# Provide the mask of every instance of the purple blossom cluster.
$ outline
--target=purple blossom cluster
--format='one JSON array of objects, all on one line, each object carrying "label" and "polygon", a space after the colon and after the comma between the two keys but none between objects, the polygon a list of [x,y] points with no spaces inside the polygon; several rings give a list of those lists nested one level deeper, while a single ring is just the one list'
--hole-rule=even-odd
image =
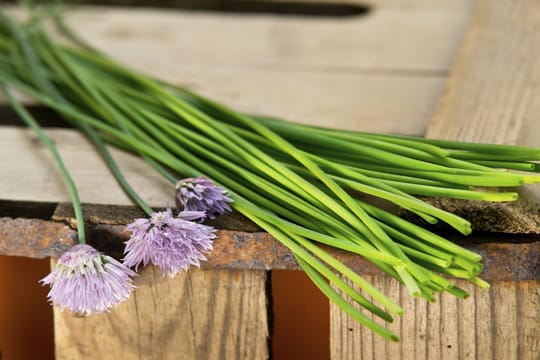
[{"label": "purple blossom cluster", "polygon": [[216,185],[210,180],[202,176],[195,178],[188,178],[178,181],[176,185],[175,198],[176,205],[179,212],[184,211],[204,211],[208,219],[215,219],[216,216],[224,214],[231,211],[229,204],[233,200],[226,195],[226,190]]},{"label": "purple blossom cluster", "polygon": [[104,255],[89,245],[78,243],[63,253],[59,259],[55,268],[49,275],[42,279],[41,283],[50,285],[51,289],[47,295],[53,305],[58,307],[62,310],[67,309],[77,314],[85,315],[107,311],[113,306],[127,299],[135,287],[131,278],[137,274],[126,266],[110,256]]},{"label": "purple blossom cluster", "polygon": [[212,250],[213,241],[216,237],[214,228],[199,222],[205,218],[214,219],[216,215],[223,214],[231,210],[228,204],[232,201],[226,194],[225,190],[215,185],[209,180],[203,177],[180,180],[177,184],[175,198],[179,213],[175,217],[172,210],[154,212],[149,219],[138,219],[127,225],[127,230],[131,232],[130,238],[125,244],[124,258],[122,263],[111,257],[102,254],[91,246],[84,244],[75,245],[61,255],[54,270],[40,282],[52,286],[48,296],[54,306],[84,315],[103,312],[128,298],[135,287],[131,278],[137,274],[130,267],[137,269],[141,264],[145,266],[151,264],[158,266],[165,275],[174,276],[179,272],[186,271],[191,266],[199,267],[201,261],[207,260],[204,254]]},{"label": "purple blossom cluster", "polygon": [[171,209],[153,213],[150,219],[137,219],[126,227],[131,233],[130,239],[126,242],[124,264],[137,269],[139,265],[145,266],[151,263],[159,267],[164,274],[175,276],[178,272],[185,271],[191,266],[200,267],[200,261],[206,260],[205,253],[212,249],[213,240],[216,236],[214,228],[194,221],[206,218],[214,219],[216,215],[220,215],[232,210],[228,204],[232,201],[226,194],[225,190],[204,177],[180,179],[176,184],[175,199],[178,211],[178,217],[174,216]]},{"label": "purple blossom cluster", "polygon": [[163,273],[172,277],[181,271],[187,270],[191,265],[199,267],[201,260],[206,260],[204,253],[211,250],[213,240],[216,236],[214,228],[191,221],[204,217],[204,212],[196,211],[184,211],[179,213],[178,217],[174,217],[171,209],[153,213],[150,219],[138,219],[127,226],[127,230],[131,232],[131,238],[126,242],[124,262],[126,266],[138,268],[140,264],[144,266],[151,263],[159,267]]}]

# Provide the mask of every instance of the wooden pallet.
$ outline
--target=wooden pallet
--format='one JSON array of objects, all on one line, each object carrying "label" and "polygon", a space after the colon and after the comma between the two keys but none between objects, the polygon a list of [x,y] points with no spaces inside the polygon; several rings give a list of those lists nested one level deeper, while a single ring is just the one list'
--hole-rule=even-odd
[{"label": "wooden pallet", "polygon": [[[69,23],[87,40],[120,61],[144,72],[182,84],[245,112],[273,115],[320,125],[379,132],[400,133],[461,140],[540,146],[536,119],[540,113],[540,65],[539,8],[534,0],[477,1],[473,11],[471,1],[375,0],[366,14],[344,17],[254,15],[125,7],[81,7],[70,12]],[[269,320],[267,316],[267,270],[297,268],[286,249],[235,214],[216,224],[221,230],[216,247],[204,270],[193,271],[173,279],[163,278],[151,266],[142,272],[135,295],[107,314],[83,319],[55,311],[56,355],[59,359],[97,358],[214,359],[263,359],[268,357]],[[342,259],[374,282],[405,308],[405,316],[388,326],[402,336],[401,344],[385,343],[331,306],[331,358],[341,359],[537,359],[540,355],[540,271],[540,243],[537,236],[523,236],[521,232],[538,232],[536,206],[519,207],[515,219],[529,220],[512,229],[514,234],[492,240],[490,235],[473,235],[466,244],[487,256],[484,277],[493,284],[488,292],[463,284],[473,295],[464,302],[444,295],[434,304],[408,298],[405,290],[363,261],[348,256]],[[0,200],[6,205],[2,215],[19,214],[19,209],[54,207],[54,219],[70,222],[71,214],[64,204],[70,197],[53,170],[55,164],[30,132],[11,123],[0,126]],[[121,224],[134,214],[129,202],[85,139],[72,130],[50,127],[47,132],[55,140],[78,185],[92,228],[91,239],[109,250],[116,251],[123,237]],[[33,257],[57,255],[74,240],[74,232],[66,224],[44,220],[0,218],[0,253]],[[138,159],[118,151],[112,151],[130,182],[152,206],[163,207],[170,201],[171,188]],[[529,188],[524,196],[530,206],[539,195]],[[21,248],[21,238],[30,245]]]}]

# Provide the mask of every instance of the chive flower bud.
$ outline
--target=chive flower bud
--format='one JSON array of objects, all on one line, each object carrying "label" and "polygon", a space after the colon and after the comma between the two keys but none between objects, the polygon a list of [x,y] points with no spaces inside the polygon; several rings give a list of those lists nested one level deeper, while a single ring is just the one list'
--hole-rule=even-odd
[{"label": "chive flower bud", "polygon": [[62,310],[67,309],[79,315],[86,315],[108,311],[113,306],[127,299],[135,287],[131,278],[135,273],[117,260],[101,253],[88,244],[76,244],[61,255],[55,268],[44,278],[40,282],[51,286],[48,297],[52,304]]},{"label": "chive flower bud", "polygon": [[229,204],[233,200],[226,195],[226,190],[221,187],[217,186],[210,180],[203,176],[195,178],[188,178],[178,181],[176,185],[175,198],[176,205],[179,212],[186,210],[189,211],[204,211],[206,215],[209,219],[215,219],[215,217],[231,211]]},{"label": "chive flower bud", "polygon": [[123,262],[126,266],[138,268],[141,263],[144,267],[150,263],[158,266],[163,273],[173,277],[179,272],[187,270],[191,266],[200,267],[200,261],[206,260],[204,253],[212,249],[213,240],[216,236],[214,228],[209,226],[190,221],[204,217],[204,212],[194,211],[184,211],[179,213],[178,217],[174,217],[171,208],[165,211],[156,212],[148,219],[138,219],[127,225],[126,229],[131,232],[131,237],[126,243]]}]

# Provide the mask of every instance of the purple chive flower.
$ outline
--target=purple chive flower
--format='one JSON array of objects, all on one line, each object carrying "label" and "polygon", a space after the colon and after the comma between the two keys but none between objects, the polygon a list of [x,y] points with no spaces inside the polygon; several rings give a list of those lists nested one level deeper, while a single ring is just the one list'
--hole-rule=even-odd
[{"label": "purple chive flower", "polygon": [[231,207],[227,204],[233,200],[226,195],[226,190],[216,185],[210,180],[204,177],[198,177],[196,178],[188,178],[178,181],[176,185],[175,200],[178,211],[204,211],[209,219],[215,219],[215,217],[231,211]]},{"label": "purple chive flower", "polygon": [[102,254],[91,246],[86,244],[78,244],[65,251],[60,257],[56,266],[49,275],[39,281],[52,287],[47,296],[53,305],[58,307],[62,310],[67,309],[77,314],[84,315],[105,312],[113,306],[127,299],[134,288],[132,277],[137,274],[110,256]]},{"label": "purple chive flower", "polygon": [[196,211],[184,211],[179,213],[178,217],[174,217],[171,208],[165,211],[153,213],[150,219],[138,219],[127,225],[127,230],[131,232],[131,238],[126,242],[124,264],[127,266],[136,268],[142,263],[145,267],[149,262],[159,267],[163,273],[172,277],[180,271],[187,270],[191,265],[199,267],[201,260],[207,260],[203,253],[211,250],[213,240],[216,236],[214,228],[190,221],[204,217],[204,213]]}]

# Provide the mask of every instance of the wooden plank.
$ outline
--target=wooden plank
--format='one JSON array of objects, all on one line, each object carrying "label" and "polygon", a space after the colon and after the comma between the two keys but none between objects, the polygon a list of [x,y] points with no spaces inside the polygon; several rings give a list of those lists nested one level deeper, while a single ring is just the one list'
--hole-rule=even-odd
[{"label": "wooden plank", "polygon": [[138,287],[129,300],[120,304],[108,313],[79,318],[67,312],[55,311],[55,338],[57,359],[85,359],[89,358],[118,359],[268,359],[267,339],[269,334],[265,285],[266,275],[264,271],[196,270],[178,275],[174,278],[164,277],[156,268],[148,267],[141,272],[137,282]]},{"label": "wooden plank", "polygon": [[[540,113],[540,102],[535,95],[539,91],[540,68],[536,60],[540,54],[539,9],[535,1],[509,2],[480,1],[465,39],[451,72],[451,76],[426,136],[449,139],[539,146],[535,121]],[[396,347],[382,359],[455,359],[538,359],[540,355],[539,323],[540,319],[538,280],[512,282],[494,281],[489,291],[474,288],[462,281],[457,282],[473,294],[467,301],[458,301],[446,294],[440,296],[437,303],[428,305],[426,322],[423,317],[410,320],[400,328],[403,341],[410,341],[408,331],[414,328],[415,349],[427,349],[424,356],[419,352],[402,351],[410,346],[402,341],[399,352]],[[331,315],[337,317],[332,322],[331,339],[350,335],[342,329],[354,329],[354,325],[337,316],[333,308]],[[333,359],[352,359],[356,348],[340,348],[331,346]],[[418,309],[406,301],[405,312],[413,313],[424,312],[423,308]],[[531,219],[531,213],[524,212],[520,216],[525,219]],[[517,231],[524,231],[523,225],[519,222]],[[537,195],[529,193],[529,201]],[[346,344],[355,340],[340,340]],[[392,289],[384,288],[385,292],[392,293]],[[419,338],[419,334],[426,335],[425,339]],[[394,283],[393,287],[399,288],[400,284]]]},{"label": "wooden plank", "polygon": [[[506,0],[495,3],[488,1],[479,1],[471,26],[460,49],[445,91],[427,131],[427,137],[494,143],[515,144],[529,146],[540,146],[540,129],[537,125],[537,120],[540,115],[540,100],[537,95],[540,90],[540,65],[537,60],[540,54],[540,8],[535,0],[517,1]],[[540,233],[540,191],[538,186],[524,186],[520,191],[520,200],[513,204],[494,204],[490,206],[473,202],[457,205],[465,212],[489,219],[482,224],[475,224],[477,230],[525,233],[529,232]],[[450,202],[439,201],[438,206],[449,209],[456,206]]]},{"label": "wooden plank", "polygon": [[386,326],[394,332],[400,332],[401,343],[390,343],[375,335],[366,335],[367,330],[343,313],[335,306],[331,304],[331,356],[333,360],[343,359],[419,360],[442,359],[483,359],[536,360],[540,355],[540,336],[538,330],[540,319],[540,280],[522,281],[496,281],[490,290],[479,289],[463,280],[456,281],[457,285],[469,291],[471,295],[467,300],[459,300],[447,293],[438,296],[435,303],[427,303],[424,299],[409,300],[404,287],[395,281],[383,276],[372,276],[371,281],[379,287],[382,291],[401,303],[405,312],[403,317],[394,319],[394,323]]},{"label": "wooden plank", "polygon": [[[436,10],[419,5],[401,7],[380,5],[367,15],[350,18],[284,17],[265,15],[256,16],[184,11],[96,7],[85,7],[71,11],[67,22],[91,43],[126,63],[133,64],[143,70],[175,71],[182,66],[197,64],[220,68],[271,67],[281,68],[285,66],[300,67],[307,71],[330,70],[334,72],[358,69],[369,70],[394,69],[433,72],[446,71],[451,63],[452,56],[461,39],[461,31],[467,22],[469,13],[468,5],[450,10],[444,8]],[[166,58],[155,56],[164,53],[168,53]]]},{"label": "wooden plank", "polygon": [[[443,86],[443,78],[404,77],[355,75],[347,74],[286,74],[276,72],[246,71],[240,70],[227,73],[214,70],[204,72],[205,79],[211,79],[202,92],[226,102],[243,111],[297,119],[314,124],[378,132],[393,132],[420,135],[424,132],[429,115]],[[54,163],[43,147],[30,132],[21,128],[2,126],[0,130],[0,170],[3,175],[0,179],[0,200],[69,202],[69,196],[60,178],[56,175]],[[106,168],[89,143],[74,131],[63,129],[51,129],[48,134],[54,139],[76,182],[84,202],[125,205],[131,203],[109,174]],[[172,190],[169,185],[155,175],[153,170],[137,159],[119,151],[112,152],[121,165],[128,179],[150,204],[163,207],[171,203]],[[188,72],[183,68],[184,74],[172,79],[192,79],[195,89],[199,71]],[[386,101],[392,101],[394,106],[386,106]],[[210,84],[222,84],[211,88]],[[274,90],[281,85],[282,91]],[[296,97],[300,93],[304,94],[302,98]],[[330,88],[325,84],[334,84]]]},{"label": "wooden plank", "polygon": [[533,125],[538,117],[540,100],[537,95],[540,88],[540,66],[537,60],[540,55],[540,34],[537,30],[540,26],[538,3],[533,0],[517,1],[506,0],[495,3],[488,1],[479,1],[469,29],[461,46],[444,94],[429,125],[427,137],[472,141],[538,146],[538,127]]},{"label": "wooden plank", "polygon": [[[130,10],[123,8],[82,8],[71,13],[68,19],[71,25],[82,33],[90,42],[124,63],[176,83],[181,83],[243,111],[276,116],[319,125],[377,132],[390,132],[417,135],[424,133],[430,114],[443,87],[444,74],[437,72],[446,70],[454,46],[460,37],[460,25],[466,18],[466,11],[435,15],[434,19],[420,8],[393,10],[382,5],[369,19],[349,21],[321,21],[316,19],[244,18],[203,14],[190,14],[172,11]],[[0,155],[0,169],[5,176],[0,180],[0,199],[61,202],[69,200],[65,187],[54,171],[54,165],[44,151],[35,151],[37,147],[23,130],[3,127],[0,132],[0,147],[7,150]],[[83,139],[65,130],[54,130],[49,132],[55,140],[78,184],[84,203],[129,204],[129,200],[111,178],[102,163]],[[163,207],[170,202],[169,186],[153,175],[153,171],[139,161],[120,152],[114,152],[129,180],[151,205]],[[382,45],[395,38],[397,32],[408,39],[400,39],[400,53],[424,54],[414,59],[403,55],[399,61],[392,47]],[[437,49],[428,44],[433,41],[417,41],[427,33],[433,34]],[[374,70],[390,60],[394,62],[392,71]],[[224,45],[216,45],[212,38],[219,34]],[[351,37],[351,33],[357,34],[361,38]],[[200,46],[209,42],[214,46]],[[420,74],[409,70],[420,69]]]},{"label": "wooden plank", "polygon": [[[70,202],[70,197],[64,184],[57,174],[56,166],[47,149],[29,129],[12,127],[0,127],[0,148],[3,149],[0,162],[1,183],[0,198],[7,200],[30,200],[38,202]],[[56,129],[48,132],[58,148],[78,188],[82,201],[87,203],[114,204],[132,204],[128,197],[124,194],[108,171],[106,166],[89,142],[84,137],[72,130],[66,129]],[[152,168],[132,155],[112,149],[113,155],[123,170],[128,180],[132,185],[151,206],[165,206],[171,204],[174,191],[173,186],[160,177]]]},{"label": "wooden plank", "polygon": [[538,324],[540,322],[538,318],[539,308],[539,303],[523,301],[532,295],[540,298],[540,285],[536,282],[526,282],[516,288],[516,303],[519,310],[517,314],[517,319],[527,319],[523,322],[518,322],[517,332],[518,344],[517,354],[524,354],[528,352],[534,355],[540,353],[540,344]]},{"label": "wooden plank", "polygon": [[[479,342],[482,342],[482,338],[477,334],[477,326],[471,328],[471,324],[476,324],[479,322],[486,322],[481,317],[480,320],[476,320],[476,307],[481,305],[475,301],[474,294],[477,292],[487,292],[480,289],[476,289],[474,285],[470,283],[463,284],[463,289],[469,292],[471,298],[465,301],[457,300],[457,314],[459,314],[459,319],[457,319],[458,333],[461,334],[467,334],[463,337],[475,339],[474,340],[457,338],[456,342],[459,346],[457,355],[457,359],[472,360],[479,357],[476,351]],[[469,306],[471,302],[475,302],[475,306]],[[527,287],[524,283],[522,287],[526,288]]]},{"label": "wooden plank", "polygon": [[[510,1],[499,2],[496,6],[488,1],[480,1],[475,14],[472,27],[467,33],[454,66],[445,92],[438,106],[427,132],[428,137],[532,146],[539,146],[539,131],[536,120],[540,112],[540,101],[536,95],[539,89],[540,69],[536,60],[540,54],[540,36],[536,30],[540,25],[538,16],[540,11],[535,1],[514,2]],[[536,206],[530,207],[538,201],[537,187],[525,187],[521,193],[520,208],[504,206],[499,209],[487,208],[484,212],[492,212],[496,214],[504,214],[506,229],[510,228],[513,224],[518,224],[507,231],[520,232],[539,231]],[[467,212],[475,211],[472,207]]]},{"label": "wooden plank", "polygon": [[[211,252],[201,266],[205,268],[216,269],[259,270],[282,269],[300,269],[289,250],[270,235],[248,222],[236,213],[221,216],[219,221],[212,221],[208,223],[219,230]],[[0,254],[36,258],[60,256],[64,251],[76,243],[76,232],[62,222],[75,227],[74,215],[60,216],[56,212],[53,221],[19,218],[0,217]],[[501,243],[489,243],[494,239],[480,235],[472,235],[467,238],[468,243],[463,243],[464,248],[482,254],[487,259],[481,277],[487,281],[507,281],[536,280],[540,279],[538,268],[540,261],[540,239],[536,235],[525,240],[515,235],[495,239]],[[119,259],[123,256],[124,244],[129,238],[124,225],[116,225],[120,219],[124,224],[142,215],[129,215],[125,213],[119,218],[107,219],[105,213],[122,212],[118,206],[105,205],[97,206],[82,205],[86,218],[88,242],[99,250]],[[364,275],[380,275],[382,271],[368,261],[355,254],[323,245],[323,249],[354,271]],[[68,208],[70,204],[63,204],[59,208]],[[141,213],[139,209],[132,207],[128,209],[137,210]],[[95,211],[106,208],[101,212]]]},{"label": "wooden plank", "polygon": [[491,296],[492,293],[488,291],[475,290],[473,297],[475,305],[475,318],[484,320],[482,321],[478,321],[475,330],[475,337],[478,339],[482,339],[476,346],[475,353],[477,357],[482,356],[488,359],[493,359],[495,358],[493,342],[492,331],[493,326],[492,317],[493,308],[491,306],[492,301]]},{"label": "wooden plank", "polygon": [[[351,20],[266,16],[251,17],[163,10],[83,7],[69,13],[68,23],[94,45],[125,64],[169,81],[182,84],[243,111],[282,117],[297,121],[351,129],[419,135],[424,133],[431,113],[441,91],[451,57],[461,38],[461,31],[469,14],[467,7],[451,11],[427,10],[412,3],[404,8],[396,8],[383,3],[367,17]],[[399,42],[397,47],[385,44]]]}]

